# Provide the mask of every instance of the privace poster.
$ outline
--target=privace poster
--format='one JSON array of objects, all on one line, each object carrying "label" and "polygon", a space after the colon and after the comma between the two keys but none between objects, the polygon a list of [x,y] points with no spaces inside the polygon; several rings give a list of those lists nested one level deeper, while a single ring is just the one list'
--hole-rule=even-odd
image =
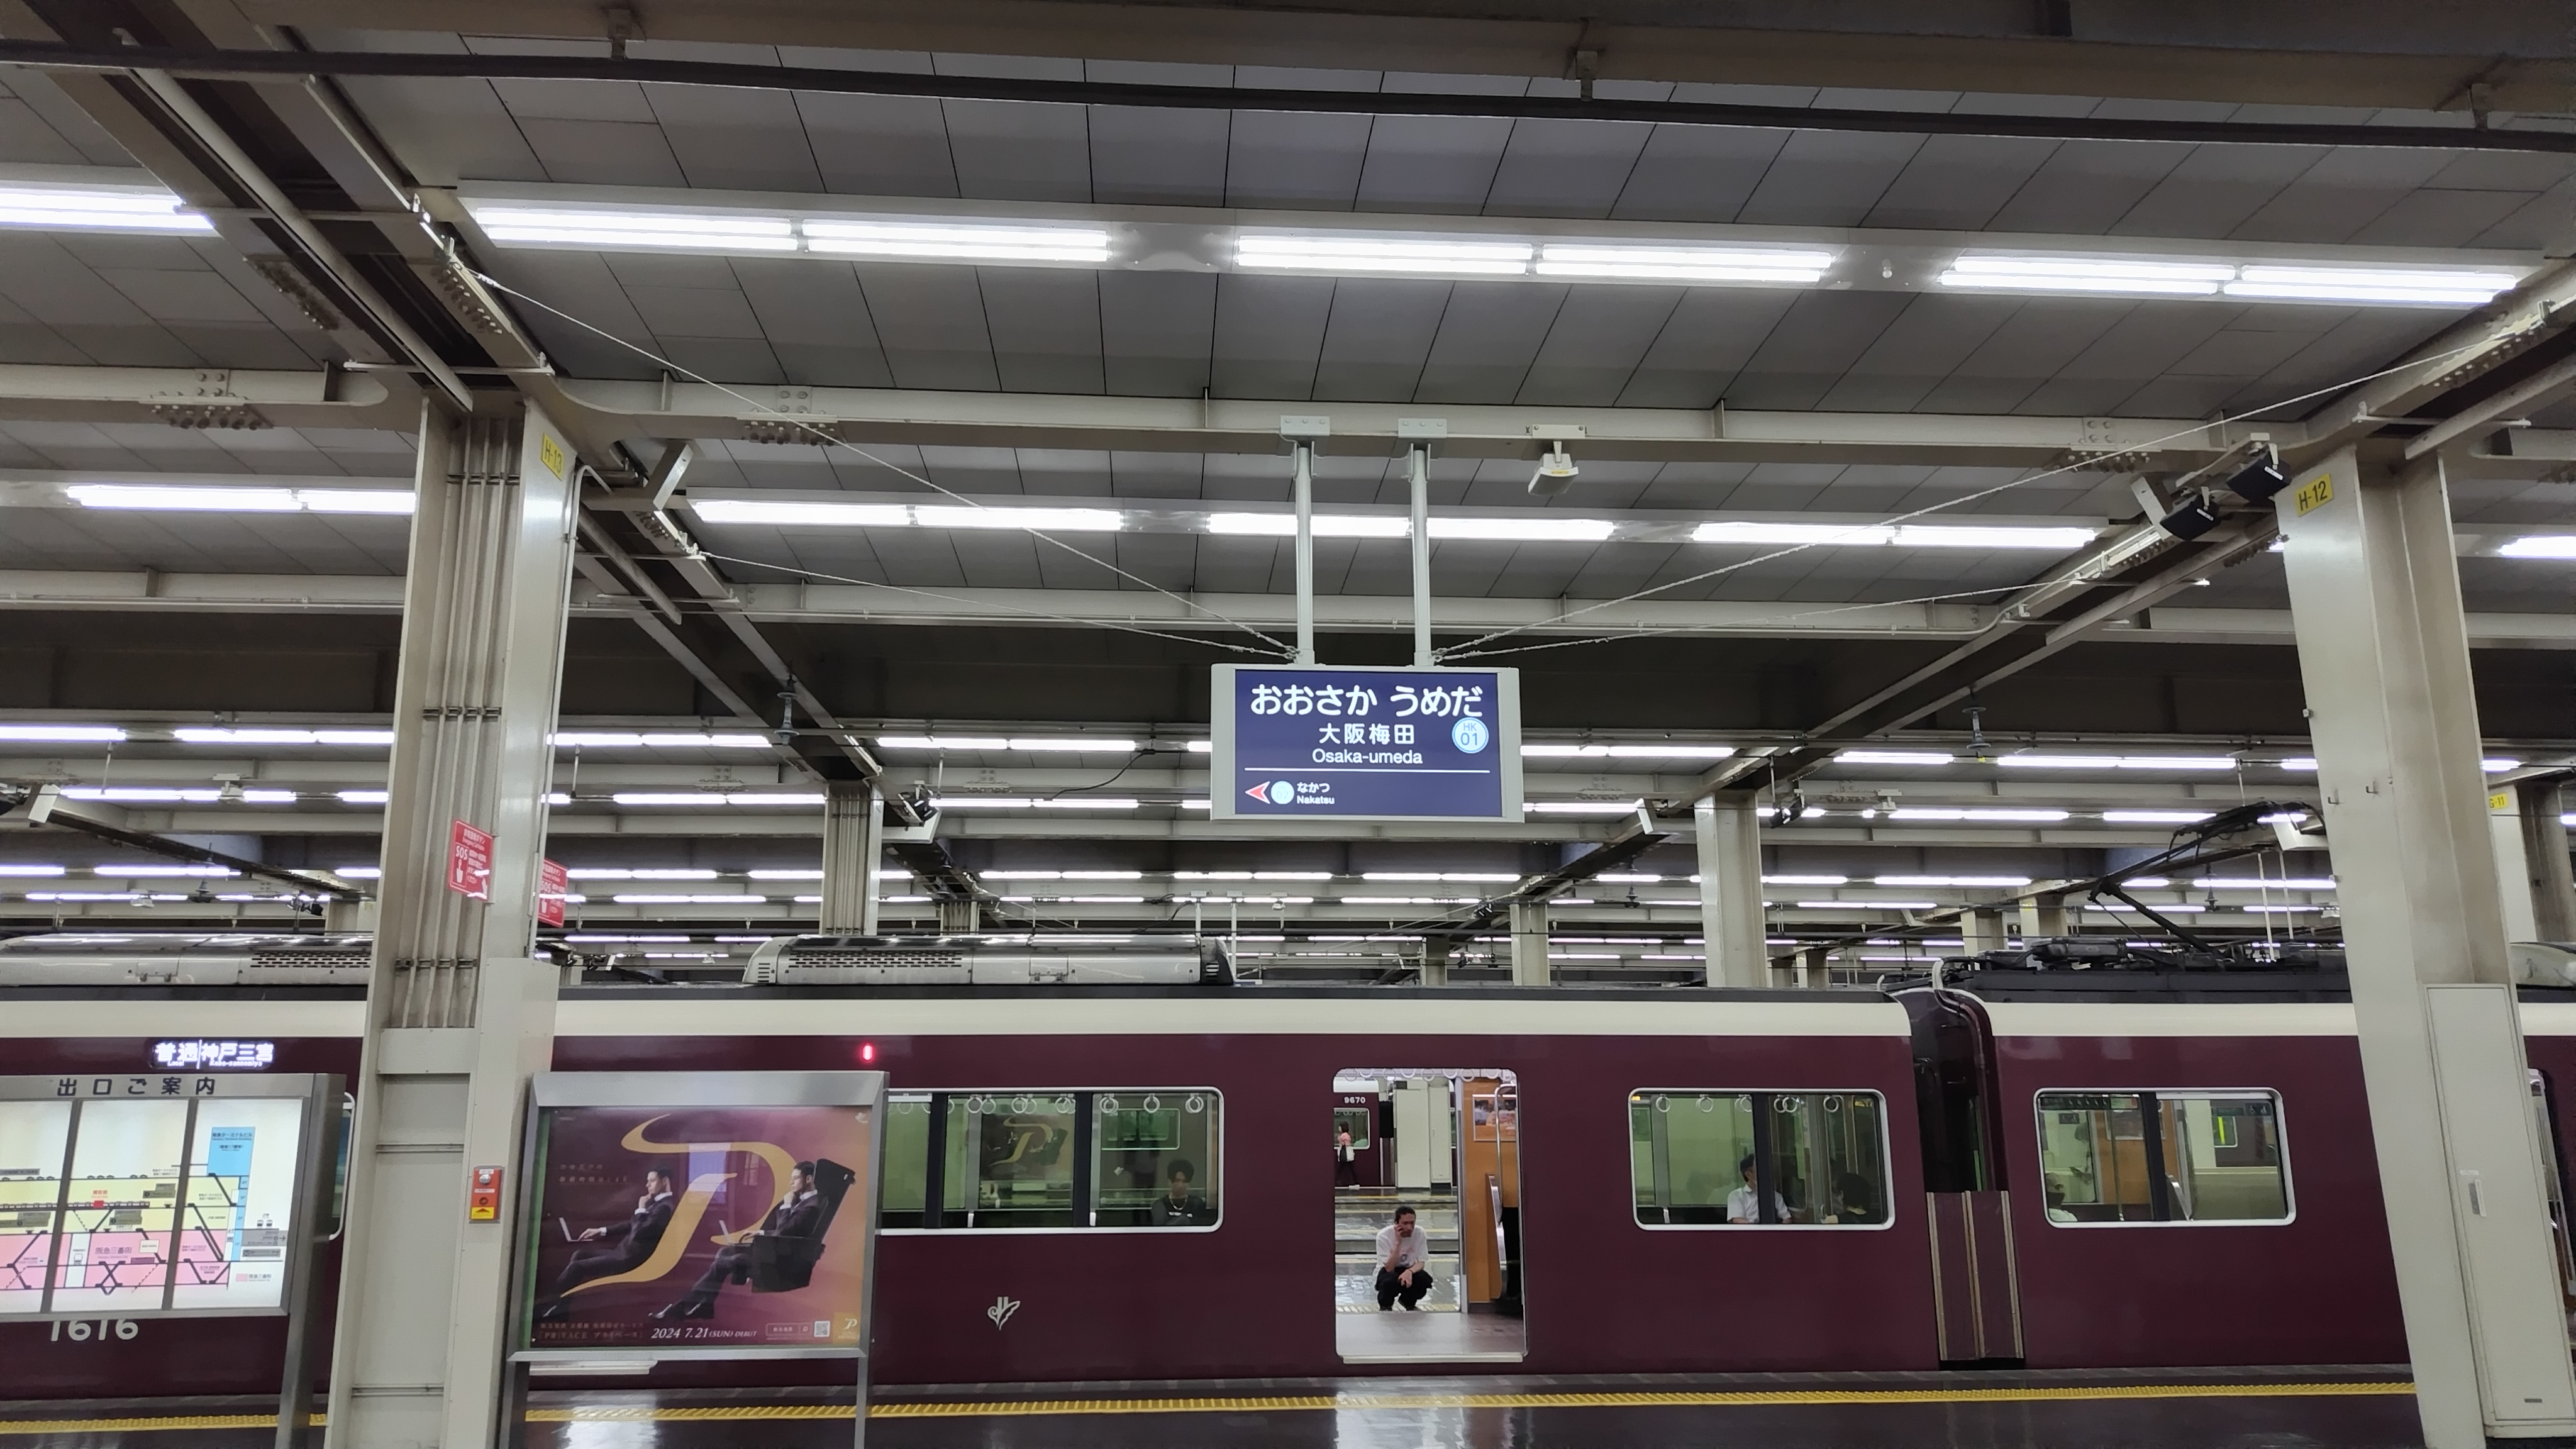
[{"label": "privace poster", "polygon": [[869,1123],[862,1108],[803,1106],[698,1108],[549,1107],[541,1124],[520,1343],[528,1349],[849,1349],[861,1347],[866,1233],[875,1200]]}]

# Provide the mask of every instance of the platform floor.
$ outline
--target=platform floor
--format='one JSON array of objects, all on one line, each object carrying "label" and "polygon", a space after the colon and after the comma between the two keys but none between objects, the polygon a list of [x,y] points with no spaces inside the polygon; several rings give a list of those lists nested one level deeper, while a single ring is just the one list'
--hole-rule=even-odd
[{"label": "platform floor", "polygon": [[[2420,1444],[2410,1386],[2389,1366],[2311,1366],[2297,1369],[2083,1373],[1412,1378],[960,1387],[892,1390],[869,1410],[870,1449],[1431,1449],[1666,1449],[1718,1445],[1760,1449],[2138,1449],[2392,1449]],[[525,1449],[842,1449],[852,1442],[851,1406],[805,1394],[698,1392],[537,1393],[526,1426]],[[256,1449],[272,1440],[274,1418],[247,1401],[160,1400],[79,1403],[0,1403],[0,1449]]]}]

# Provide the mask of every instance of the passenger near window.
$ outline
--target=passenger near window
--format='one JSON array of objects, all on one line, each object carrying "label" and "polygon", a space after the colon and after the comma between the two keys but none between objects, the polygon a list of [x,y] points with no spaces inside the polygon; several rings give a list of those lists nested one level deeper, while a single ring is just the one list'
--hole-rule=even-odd
[{"label": "passenger near window", "polygon": [[2056,1226],[2090,1226],[2143,1223],[2252,1223],[2288,1221],[2292,1211],[2277,1093],[2268,1090],[2043,1092],[2036,1095],[2046,1216]]},{"label": "passenger near window", "polygon": [[889,1100],[880,1220],[887,1229],[946,1230],[1137,1228],[1214,1228],[1219,1222],[1222,1147],[1221,1098],[1212,1088],[1177,1087],[1109,1090],[1021,1089],[892,1094]]},{"label": "passenger near window", "polygon": [[1875,1092],[1748,1092],[1689,1089],[1642,1089],[1629,1096],[1635,1220],[1648,1227],[1725,1226],[1878,1227],[1891,1217],[1883,1102]]}]

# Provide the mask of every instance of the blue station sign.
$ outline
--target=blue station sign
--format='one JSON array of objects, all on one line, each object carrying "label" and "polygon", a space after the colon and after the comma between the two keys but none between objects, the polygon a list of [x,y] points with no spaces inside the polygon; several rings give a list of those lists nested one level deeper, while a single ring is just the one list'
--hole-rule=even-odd
[{"label": "blue station sign", "polygon": [[1521,820],[1522,814],[1517,671],[1510,669],[1295,667],[1216,665],[1212,703],[1211,815],[1216,818],[1276,817],[1345,820]]}]

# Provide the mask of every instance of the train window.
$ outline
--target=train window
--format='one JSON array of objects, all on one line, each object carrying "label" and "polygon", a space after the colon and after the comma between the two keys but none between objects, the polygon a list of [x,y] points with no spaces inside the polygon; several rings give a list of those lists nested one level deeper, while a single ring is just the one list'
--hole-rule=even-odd
[{"label": "train window", "polygon": [[2046,1216],[2053,1225],[2077,1227],[2147,1223],[2278,1223],[2293,1217],[2278,1094],[2267,1090],[2111,1091],[2107,1092],[2041,1092],[2037,1097]]},{"label": "train window", "polygon": [[1891,1221],[1884,1102],[1876,1092],[1780,1092],[1713,1089],[1640,1089],[1629,1096],[1635,1220],[1647,1227],[1727,1226],[1882,1227]]},{"label": "train window", "polygon": [[1209,1227],[1218,1222],[1219,1166],[1216,1153],[1219,1100],[1213,1091],[1101,1093],[1095,1096],[1096,1118],[1092,1224],[1103,1227]]},{"label": "train window", "polygon": [[1220,1219],[1222,1158],[1221,1097],[1211,1088],[1185,1087],[1130,1089],[1007,1089],[889,1094],[880,1204],[882,1225],[891,1230],[1078,1230],[1092,1228],[1214,1228]]}]

